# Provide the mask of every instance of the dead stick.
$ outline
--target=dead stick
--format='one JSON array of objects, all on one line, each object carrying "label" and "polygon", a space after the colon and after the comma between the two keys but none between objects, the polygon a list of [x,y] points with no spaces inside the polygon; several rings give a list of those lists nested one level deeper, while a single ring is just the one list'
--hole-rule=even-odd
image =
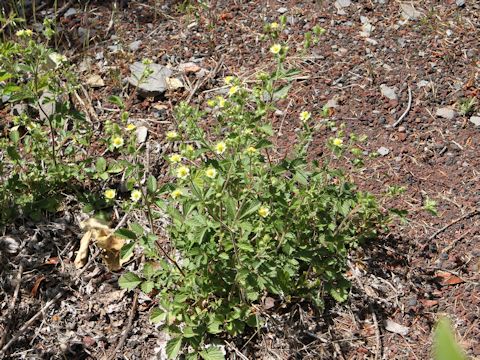
[{"label": "dead stick", "polygon": [[[3,356],[11,345],[27,330],[29,326],[35,322],[47,309],[58,301],[66,292],[65,290],[61,290],[54,298],[49,301],[32,317],[24,324],[10,340],[0,351],[0,356]],[[80,277],[86,270],[89,266],[93,260],[99,253],[99,251],[97,251],[84,268],[78,273],[77,277]]]},{"label": "dead stick", "polygon": [[401,123],[408,113],[410,111],[412,103],[412,92],[410,86],[408,88],[408,94],[409,98],[408,99],[408,103],[407,107],[405,111],[399,118],[392,126],[392,128],[394,128]]},{"label": "dead stick", "polygon": [[214,69],[211,73],[202,80],[198,81],[195,86],[190,93],[186,101],[187,105],[190,102],[197,91],[210,79],[215,77],[220,68],[223,63],[223,55],[222,55],[219,60]]},{"label": "dead stick", "polygon": [[137,290],[134,295],[133,304],[130,312],[127,326],[123,334],[113,352],[110,356],[106,357],[106,359],[111,360],[113,360],[118,352],[122,349],[127,339],[133,325],[133,321],[135,316],[138,304],[138,300],[139,294]]},{"label": "dead stick", "polygon": [[29,326],[33,323],[51,306],[64,295],[65,291],[60,291],[56,296],[45,304],[33,317],[28,320],[10,340],[0,351],[0,355],[4,355],[5,353],[12,344],[27,330]]},{"label": "dead stick", "polygon": [[435,238],[441,233],[450,227],[457,223],[461,221],[477,214],[480,213],[480,209],[476,209],[466,214],[450,223],[446,225],[437,231],[432,235],[429,238],[429,240],[433,240]]},{"label": "dead stick", "polygon": [[20,263],[16,281],[16,285],[13,296],[12,300],[8,309],[9,316],[8,317],[7,323],[1,338],[0,341],[0,348],[2,348],[5,343],[7,336],[8,332],[9,333],[12,320],[12,312],[15,306],[17,297],[18,297],[19,292],[23,273],[23,263]]}]

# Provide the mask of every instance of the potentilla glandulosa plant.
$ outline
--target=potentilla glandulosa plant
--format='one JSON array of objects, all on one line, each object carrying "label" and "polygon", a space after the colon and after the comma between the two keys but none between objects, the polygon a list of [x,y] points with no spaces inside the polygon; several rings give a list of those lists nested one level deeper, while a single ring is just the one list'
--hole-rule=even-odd
[{"label": "potentilla glandulosa plant", "polygon": [[[384,220],[372,195],[359,191],[345,178],[340,170],[332,168],[328,163],[307,162],[306,156],[317,118],[306,110],[299,114],[300,131],[296,150],[284,158],[279,158],[273,148],[274,131],[269,119],[279,100],[285,97],[292,83],[291,79],[297,72],[284,68],[284,61],[288,50],[283,44],[273,44],[269,49],[277,65],[271,73],[260,73],[255,87],[247,88],[239,78],[228,77],[224,80],[229,90],[224,95],[210,99],[203,110],[186,104],[178,105],[176,113],[176,128],[167,134],[167,139],[177,142],[177,151],[167,155],[172,182],[158,190],[153,184],[146,197],[152,215],[166,214],[170,221],[167,231],[172,251],[156,248],[155,239],[137,226],[124,234],[133,240],[140,239],[147,250],[148,258],[141,274],[124,274],[119,283],[130,290],[139,285],[148,292],[154,290],[160,304],[152,311],[151,320],[164,324],[172,337],[167,347],[167,354],[174,359],[182,350],[190,359],[222,357],[219,348],[204,346],[216,337],[240,334],[247,326],[256,327],[261,325],[262,317],[257,305],[262,297],[269,295],[287,303],[303,297],[322,307],[324,296],[329,295],[341,302],[346,299],[350,283],[344,278],[348,251],[365,239],[373,236]],[[341,130],[326,143],[333,157],[340,157],[351,148],[356,137],[346,138]]]}]

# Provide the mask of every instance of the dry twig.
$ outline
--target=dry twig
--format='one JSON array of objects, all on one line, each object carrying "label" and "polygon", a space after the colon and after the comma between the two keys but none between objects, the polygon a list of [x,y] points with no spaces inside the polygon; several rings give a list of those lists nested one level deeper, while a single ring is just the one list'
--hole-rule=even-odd
[{"label": "dry twig", "polygon": [[12,313],[14,309],[19,292],[23,273],[23,263],[20,263],[16,281],[16,285],[12,299],[8,309],[7,322],[4,331],[0,340],[0,349],[2,348],[5,343],[7,336],[8,332],[9,333],[12,320]]},{"label": "dry twig", "polygon": [[430,236],[428,240],[432,240],[438,236],[441,233],[450,227],[463,220],[478,214],[480,213],[480,209],[475,209],[448,224],[443,227]]},{"label": "dry twig", "polygon": [[408,88],[408,96],[409,96],[408,100],[408,104],[406,109],[402,115],[399,118],[392,126],[392,128],[394,128],[400,124],[404,119],[410,110],[411,109],[412,101],[412,92],[410,86]]}]

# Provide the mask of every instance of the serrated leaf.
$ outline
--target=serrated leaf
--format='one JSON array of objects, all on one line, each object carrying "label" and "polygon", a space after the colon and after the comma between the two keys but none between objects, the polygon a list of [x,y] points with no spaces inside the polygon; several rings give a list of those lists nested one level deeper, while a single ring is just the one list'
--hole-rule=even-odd
[{"label": "serrated leaf", "polygon": [[153,323],[157,323],[164,322],[166,318],[167,313],[158,307],[155,307],[151,312],[150,317],[150,321]]},{"label": "serrated leaf", "polygon": [[130,242],[130,243],[123,245],[123,246],[120,252],[120,258],[121,260],[125,260],[130,258],[133,252],[133,250],[135,246],[135,242]]},{"label": "serrated leaf", "polygon": [[140,224],[135,222],[135,223],[130,224],[130,229],[138,236],[142,236],[144,233],[144,229]]},{"label": "serrated leaf", "polygon": [[109,102],[118,106],[122,109],[124,108],[124,104],[122,99],[119,96],[113,95],[108,98],[108,100]]},{"label": "serrated leaf", "polygon": [[200,352],[200,354],[203,360],[224,360],[225,358],[224,354],[223,353],[220,348],[211,346],[207,349]]},{"label": "serrated leaf", "polygon": [[177,337],[169,340],[166,345],[166,352],[168,359],[175,359],[178,355],[179,352],[181,348],[183,338],[181,337]]},{"label": "serrated leaf", "polygon": [[106,158],[101,157],[97,159],[96,164],[96,169],[98,173],[103,173],[105,172],[107,167],[107,163],[105,159]]},{"label": "serrated leaf", "polygon": [[242,250],[248,252],[253,252],[255,251],[253,247],[248,243],[244,242],[240,242],[236,245]]},{"label": "serrated leaf", "polygon": [[157,179],[152,175],[150,175],[147,180],[147,189],[148,193],[153,194],[157,191]]},{"label": "serrated leaf", "polygon": [[135,240],[137,239],[137,235],[132,231],[128,229],[124,228],[120,228],[114,233],[117,235],[122,238],[133,240]]},{"label": "serrated leaf", "polygon": [[149,280],[142,282],[142,283],[140,287],[142,291],[143,292],[147,294],[148,294],[153,290],[154,286],[155,285],[153,281]]},{"label": "serrated leaf", "polygon": [[130,272],[121,276],[119,280],[119,285],[120,287],[128,290],[132,290],[138,286],[143,281],[135,274]]},{"label": "serrated leaf", "polygon": [[197,336],[198,334],[194,331],[192,327],[188,327],[188,326],[184,328],[182,332],[183,336],[183,337],[187,338],[191,338]]},{"label": "serrated leaf", "polygon": [[239,220],[240,220],[254,213],[260,208],[261,204],[261,203],[257,201],[252,201],[254,202],[247,203],[243,205],[241,211],[240,209]]}]

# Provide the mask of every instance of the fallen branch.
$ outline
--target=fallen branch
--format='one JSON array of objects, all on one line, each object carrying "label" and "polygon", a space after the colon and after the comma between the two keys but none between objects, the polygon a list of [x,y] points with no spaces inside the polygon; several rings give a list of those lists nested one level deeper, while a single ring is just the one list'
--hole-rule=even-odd
[{"label": "fallen branch", "polygon": [[2,348],[5,343],[7,336],[7,335],[10,331],[10,327],[12,322],[12,313],[14,309],[19,292],[23,273],[23,263],[20,263],[16,281],[16,285],[12,299],[8,309],[7,322],[4,331],[0,340],[0,348]]},{"label": "fallen branch", "polygon": [[132,307],[129,316],[127,325],[125,330],[117,345],[113,351],[110,355],[111,356],[106,356],[106,360],[111,360],[115,359],[117,354],[123,347],[133,326],[133,321],[137,310],[138,304],[138,300],[139,294],[137,290],[134,295],[134,297]]},{"label": "fallen branch", "polygon": [[408,88],[408,96],[409,96],[408,100],[408,104],[406,109],[402,115],[399,118],[392,126],[392,128],[394,128],[400,124],[404,119],[407,115],[411,108],[412,102],[412,92],[410,86]]},{"label": "fallen branch", "polygon": [[459,222],[463,220],[473,216],[480,213],[480,209],[476,209],[464,215],[448,224],[443,227],[430,236],[428,240],[432,240],[438,236],[441,233],[450,227]]}]

